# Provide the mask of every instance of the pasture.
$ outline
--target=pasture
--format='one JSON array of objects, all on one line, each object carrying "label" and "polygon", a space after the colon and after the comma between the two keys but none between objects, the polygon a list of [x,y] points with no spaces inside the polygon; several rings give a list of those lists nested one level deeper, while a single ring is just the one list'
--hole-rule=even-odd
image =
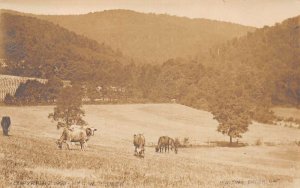
[{"label": "pasture", "polygon": [[[300,181],[300,147],[294,143],[300,139],[300,129],[255,123],[249,126],[249,130],[239,141],[248,145],[244,147],[220,147],[211,143],[228,141],[230,139],[216,131],[217,124],[210,113],[175,104],[135,104],[131,105],[92,105],[84,106],[87,122],[98,130],[88,143],[87,151],[80,151],[78,146],[73,146],[73,150],[58,150],[54,141],[59,138],[62,130],[57,130],[54,122],[50,121],[47,116],[53,110],[53,106],[23,107],[0,107],[0,116],[10,115],[12,121],[11,136],[7,137],[0,136],[0,187],[32,186],[51,187],[139,187],[272,187],[299,187]],[[197,146],[190,148],[179,148],[178,154],[155,153],[153,145],[157,142],[158,136],[167,135],[174,138],[189,138],[190,144]],[[133,155],[134,148],[132,142],[134,133],[143,133],[146,139],[145,159],[138,158]]]}]

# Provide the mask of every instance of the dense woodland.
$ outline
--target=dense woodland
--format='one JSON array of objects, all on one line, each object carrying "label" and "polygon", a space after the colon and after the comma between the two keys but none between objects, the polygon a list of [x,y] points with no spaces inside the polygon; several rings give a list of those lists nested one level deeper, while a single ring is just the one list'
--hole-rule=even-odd
[{"label": "dense woodland", "polygon": [[89,39],[85,37],[76,35],[76,34],[51,23],[34,18],[6,13],[1,15],[4,35],[3,45],[5,50],[5,58],[7,61],[8,66],[7,73],[17,75],[25,75],[35,77],[47,78],[53,75],[60,75],[61,78],[68,79],[75,77],[80,80],[85,76],[90,76],[91,69],[98,72],[105,69],[107,71],[114,66],[118,67],[118,64],[127,61],[121,54],[114,51],[108,46],[103,44],[99,44],[95,41]]},{"label": "dense woodland", "polygon": [[[300,17],[291,18],[280,24],[270,27],[265,27],[245,35],[211,47],[206,53],[202,53],[200,48],[198,55],[193,58],[172,58],[161,64],[149,64],[138,61],[134,62],[123,56],[122,52],[113,50],[108,46],[82,36],[78,35],[52,23],[34,18],[6,13],[3,15],[5,40],[4,41],[6,59],[8,66],[3,72],[7,74],[48,78],[53,75],[62,79],[70,80],[74,83],[80,83],[85,91],[87,96],[93,99],[102,98],[107,98],[112,102],[168,102],[173,101],[193,107],[208,110],[218,115],[223,116],[218,109],[232,103],[240,114],[239,109],[247,109],[247,115],[251,114],[252,118],[264,122],[272,121],[273,116],[269,109],[272,105],[287,105],[300,106]],[[241,121],[247,122],[249,118],[245,116]]]}]

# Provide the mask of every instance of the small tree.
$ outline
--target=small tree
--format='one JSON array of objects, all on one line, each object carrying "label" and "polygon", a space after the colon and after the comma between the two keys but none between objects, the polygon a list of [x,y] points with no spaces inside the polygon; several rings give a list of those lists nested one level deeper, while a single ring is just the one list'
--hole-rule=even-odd
[{"label": "small tree", "polygon": [[84,110],[82,108],[82,103],[83,93],[80,87],[81,86],[73,86],[71,87],[67,87],[62,89],[58,97],[56,107],[54,108],[54,112],[49,114],[49,118],[54,120],[54,121],[58,122],[57,127],[57,128],[64,127],[70,127],[68,126],[75,124],[80,125],[84,125],[87,123],[82,119],[85,114]]},{"label": "small tree", "polygon": [[232,142],[232,138],[242,138],[241,134],[245,133],[248,129],[248,125],[251,124],[251,114],[250,108],[246,101],[245,101],[240,97],[224,97],[214,104],[212,111],[215,120],[216,119],[219,123],[219,127],[218,125],[217,131],[229,136],[230,138],[230,145]]},{"label": "small tree", "polygon": [[6,94],[4,99],[4,103],[7,105],[12,105],[16,102],[15,101],[14,97],[10,94]]}]

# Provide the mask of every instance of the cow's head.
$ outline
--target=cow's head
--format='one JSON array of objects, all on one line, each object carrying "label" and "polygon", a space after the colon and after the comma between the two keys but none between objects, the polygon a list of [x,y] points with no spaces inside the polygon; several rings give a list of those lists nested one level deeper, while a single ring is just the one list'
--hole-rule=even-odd
[{"label": "cow's head", "polygon": [[61,148],[62,150],[62,143],[59,139],[55,142],[60,150]]},{"label": "cow's head", "polygon": [[92,127],[88,127],[87,129],[86,127],[86,132],[87,136],[94,136],[94,132],[98,130],[97,129]]},{"label": "cow's head", "polygon": [[159,147],[157,145],[155,148],[156,153],[157,152],[159,151]]}]

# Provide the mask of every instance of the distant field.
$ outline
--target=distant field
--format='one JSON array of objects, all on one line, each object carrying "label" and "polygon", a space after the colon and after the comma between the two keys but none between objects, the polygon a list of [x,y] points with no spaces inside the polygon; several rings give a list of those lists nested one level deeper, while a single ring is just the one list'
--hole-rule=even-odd
[{"label": "distant field", "polygon": [[286,118],[291,118],[289,117],[295,118],[300,120],[300,109],[292,108],[276,107],[271,109],[274,111],[275,115]]},{"label": "distant field", "polygon": [[[24,184],[36,184],[42,186],[77,186],[138,187],[238,187],[244,186],[249,187],[296,187],[300,179],[300,147],[294,144],[295,140],[299,141],[300,130],[296,129],[255,123],[249,127],[250,131],[239,141],[249,144],[249,146],[236,148],[216,147],[180,148],[178,153],[161,154],[155,153],[153,147],[146,147],[146,154],[144,159],[136,158],[133,154],[132,138],[134,133],[144,133],[147,143],[156,143],[159,136],[164,135],[183,138],[189,136],[191,143],[205,145],[209,141],[228,141],[228,137],[216,132],[217,123],[208,112],[193,109],[182,105],[172,104],[136,104],[132,105],[93,105],[85,106],[86,114],[86,119],[90,125],[99,128],[95,136],[91,138],[87,151],[79,151],[77,145],[70,151],[57,149],[54,142],[60,136],[61,130],[57,130],[55,124],[46,117],[54,108],[50,106],[30,107],[0,107],[0,115],[11,115],[12,121],[11,137],[5,138],[0,136],[0,177],[0,187],[7,186],[14,186]],[[259,138],[263,142],[261,146],[254,145]]]}]

